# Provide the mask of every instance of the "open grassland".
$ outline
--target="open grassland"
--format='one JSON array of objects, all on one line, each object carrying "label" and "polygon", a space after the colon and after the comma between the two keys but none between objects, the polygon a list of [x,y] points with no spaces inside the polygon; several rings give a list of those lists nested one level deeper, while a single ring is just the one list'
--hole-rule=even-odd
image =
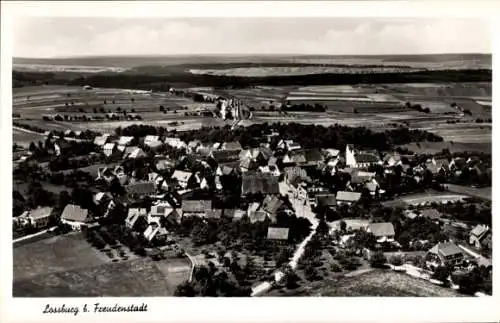
[{"label": "open grassland", "polygon": [[451,192],[468,195],[471,196],[487,200],[491,200],[492,198],[492,187],[476,188],[467,186],[451,184],[446,184],[446,186],[450,192]]},{"label": "open grassland", "polygon": [[14,272],[13,293],[14,297],[47,297],[134,296],[168,296],[172,295],[177,285],[185,281],[188,277],[191,265],[187,259],[175,258],[154,262],[148,258],[113,262],[102,253],[94,249],[86,242],[81,233],[72,233],[64,236],[58,236],[14,247]]},{"label": "open grassland", "polygon": [[40,134],[24,131],[20,129],[15,129],[15,128],[12,130],[13,134],[13,143],[16,143],[21,146],[25,147],[29,147],[30,143],[33,142],[37,142],[40,140],[44,140],[44,136]]},{"label": "open grassland", "polygon": [[357,297],[362,296],[409,297],[455,297],[460,295],[455,291],[432,284],[432,283],[403,274],[390,271],[382,271],[378,270],[363,274],[355,277],[343,278],[337,281],[329,282],[324,282],[315,296],[353,296]]}]

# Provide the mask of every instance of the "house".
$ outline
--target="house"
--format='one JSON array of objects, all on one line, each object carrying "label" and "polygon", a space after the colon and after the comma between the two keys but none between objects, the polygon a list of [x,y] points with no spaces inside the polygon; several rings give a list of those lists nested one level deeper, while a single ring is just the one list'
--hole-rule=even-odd
[{"label": "house", "polygon": [[[247,212],[243,210],[239,209],[236,209],[233,214],[232,219],[234,221],[238,221],[242,219],[243,217],[247,215]],[[226,212],[223,213],[226,214]]]},{"label": "house", "polygon": [[155,194],[156,192],[156,186],[155,182],[145,181],[139,181],[137,182],[131,183],[127,185],[124,187],[126,192],[128,196],[133,197],[150,196]]},{"label": "house", "polygon": [[115,143],[107,143],[103,145],[103,152],[106,157],[110,157],[111,156],[117,151],[117,147]]},{"label": "house", "polygon": [[464,259],[464,255],[462,251],[456,244],[449,242],[445,242],[443,243],[438,243],[427,252],[426,259],[426,263],[428,267],[434,268],[442,266],[455,266],[460,264]]},{"label": "house", "polygon": [[144,232],[144,236],[146,240],[150,241],[150,242],[154,240],[165,240],[167,236],[168,232],[165,228],[156,223],[151,223]]},{"label": "house", "polygon": [[193,140],[195,141],[190,141],[187,146],[188,151],[192,153],[195,152],[198,147],[199,146],[201,145],[201,141],[197,140]]},{"label": "house", "polygon": [[233,142],[227,142],[223,143],[220,149],[222,150],[237,151],[239,151],[238,152],[242,150],[242,147],[240,143],[236,141],[231,141]]},{"label": "house", "polygon": [[279,196],[275,195],[267,195],[264,199],[261,206],[261,209],[271,215],[274,215],[283,208],[284,204],[284,203]]},{"label": "house", "polygon": [[491,231],[488,225],[476,225],[478,226],[474,227],[470,233],[469,238],[469,244],[473,245],[474,247],[478,249],[482,249],[486,244],[487,246],[488,238],[489,238],[491,244]]},{"label": "house", "polygon": [[[219,176],[228,176],[232,175],[236,173],[236,169],[235,167],[231,167],[230,164],[222,164],[218,166],[216,170],[216,175]],[[236,164],[236,168],[238,166],[237,162]]]},{"label": "house", "polygon": [[316,166],[321,162],[324,160],[323,155],[320,149],[306,149],[308,150],[304,150],[304,153],[306,161],[306,165],[311,166]]},{"label": "house", "polygon": [[289,228],[273,227],[269,227],[267,233],[267,239],[272,240],[281,240],[285,241],[288,240],[289,232]]},{"label": "house", "polygon": [[165,144],[178,149],[185,148],[187,147],[186,143],[179,138],[173,137],[167,137],[163,140]]},{"label": "house", "polygon": [[403,212],[406,217],[412,220],[418,218],[420,215],[417,213],[411,210],[406,210]]},{"label": "house", "polygon": [[93,220],[91,216],[89,215],[89,211],[78,206],[80,205],[68,204],[64,209],[61,215],[61,222],[70,226],[74,230],[80,230],[84,226],[89,226]]},{"label": "house", "polygon": [[107,202],[112,199],[112,195],[110,193],[106,192],[98,192],[93,196],[93,200],[96,205],[101,205]]},{"label": "house", "polygon": [[309,182],[310,178],[305,170],[299,167],[288,167],[284,168],[284,179],[286,183],[292,186],[296,187],[299,183],[304,182]]},{"label": "house", "polygon": [[394,241],[394,239],[395,233],[393,224],[389,222],[385,222],[387,223],[373,223],[369,224],[367,228],[367,232],[369,232],[373,234],[376,238],[378,243],[385,242],[390,242]]},{"label": "house", "polygon": [[336,196],[333,194],[319,194],[315,196],[316,201],[316,205],[320,210],[324,210],[328,208],[333,208],[337,206]]},{"label": "house", "polygon": [[118,147],[119,146],[126,147],[131,145],[133,140],[134,140],[134,137],[130,136],[120,136],[117,142]]},{"label": "house", "polygon": [[155,135],[148,135],[144,137],[143,141],[145,146],[149,146],[154,143],[160,142],[160,137]]},{"label": "house", "polygon": [[206,216],[207,218],[220,219],[222,217],[223,211],[222,209],[209,209],[208,211],[207,209]]},{"label": "house", "polygon": [[116,175],[115,174],[112,169],[111,169],[107,167],[99,167],[98,170],[98,172],[96,180],[101,180],[101,179],[109,183],[113,180]]},{"label": "house", "polygon": [[210,200],[183,200],[182,203],[182,215],[185,216],[191,216],[206,217],[208,211],[212,209],[212,201]]},{"label": "house", "polygon": [[257,162],[251,159],[244,159],[240,161],[239,167],[242,173],[256,170],[259,166]]},{"label": "house", "polygon": [[130,208],[128,211],[127,217],[125,220],[125,224],[127,228],[132,229],[133,229],[136,224],[138,224],[138,221],[141,217],[145,222],[145,220],[147,216],[147,210],[144,208]]},{"label": "house", "polygon": [[109,135],[106,134],[101,136],[96,136],[94,139],[94,143],[96,146],[103,147],[107,142],[109,138]]},{"label": "house", "polygon": [[281,174],[281,173],[278,167],[274,166],[260,166],[259,169],[260,172],[266,174],[270,174],[270,175],[279,177]]},{"label": "house", "polygon": [[270,149],[262,147],[258,147],[260,148],[252,148],[241,151],[239,155],[240,159],[250,159],[259,162],[264,162],[268,160],[272,155],[272,151]]},{"label": "house", "polygon": [[393,167],[398,165],[402,165],[402,156],[398,153],[391,153],[393,154],[388,154],[384,157],[383,161],[386,166]]},{"label": "house", "polygon": [[369,166],[379,164],[380,160],[376,154],[372,152],[359,152],[355,150],[353,145],[348,144],[346,147],[346,151],[345,156],[346,160],[346,164],[348,167],[359,168],[368,168]]},{"label": "house", "polygon": [[336,196],[337,204],[338,205],[340,205],[345,204],[350,205],[358,201],[361,197],[361,193],[357,192],[338,191]]},{"label": "house", "polygon": [[305,152],[301,150],[293,150],[295,151],[290,151],[286,153],[282,160],[283,164],[290,165],[302,165],[307,163]]},{"label": "house", "polygon": [[217,164],[232,162],[234,162],[240,160],[238,151],[232,150],[215,150],[217,151],[213,151],[210,153],[210,157],[212,157]]},{"label": "house", "polygon": [[461,157],[454,157],[449,164],[449,169],[452,171],[460,171],[467,166],[467,162],[465,158]]},{"label": "house", "polygon": [[267,194],[279,194],[279,190],[278,177],[272,176],[266,174],[256,173],[251,174],[243,174],[242,178],[241,191],[241,195],[255,194],[259,193],[264,195]]},{"label": "house", "polygon": [[147,157],[147,155],[141,148],[137,147],[127,147],[125,150],[124,154],[124,158],[135,159]]},{"label": "house", "polygon": [[191,180],[192,180],[193,176],[194,175],[190,172],[183,171],[179,170],[175,170],[171,178],[176,180],[181,188],[185,189],[188,185]]},{"label": "house", "polygon": [[280,140],[280,141],[277,146],[277,148],[286,150],[291,151],[295,150],[299,150],[301,149],[301,145],[300,144],[295,142],[292,140]]},{"label": "house", "polygon": [[323,151],[324,155],[328,158],[337,158],[339,156],[340,152],[340,150],[328,148],[327,149],[323,149]]},{"label": "house", "polygon": [[52,207],[39,207],[37,208],[26,211],[16,218],[19,225],[25,226],[29,225],[35,228],[42,228],[48,226],[49,220],[52,213],[53,209]]},{"label": "house", "polygon": [[175,164],[174,163],[172,160],[166,159],[161,159],[156,162],[156,168],[158,171],[162,171],[167,170],[173,168]]},{"label": "house", "polygon": [[249,216],[250,222],[251,223],[263,222],[264,221],[267,219],[268,219],[268,215],[266,212],[262,211],[252,211],[254,212],[250,212],[248,216]]}]

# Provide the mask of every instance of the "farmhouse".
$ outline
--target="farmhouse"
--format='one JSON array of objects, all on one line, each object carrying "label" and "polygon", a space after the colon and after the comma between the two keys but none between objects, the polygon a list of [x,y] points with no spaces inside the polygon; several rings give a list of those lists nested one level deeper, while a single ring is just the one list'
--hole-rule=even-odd
[{"label": "farmhouse", "polygon": [[469,240],[469,244],[474,246],[475,248],[480,249],[481,249],[489,243],[491,244],[491,232],[489,226],[485,225],[476,225],[478,226],[474,227],[470,233]]},{"label": "farmhouse", "polygon": [[362,193],[356,192],[338,191],[336,196],[337,204],[337,205],[341,205],[345,204],[350,205],[360,200],[361,194]]},{"label": "farmhouse", "polygon": [[291,151],[287,152],[283,158],[283,164],[290,165],[301,165],[306,164],[307,160],[304,151],[298,150],[293,150],[295,151]]},{"label": "farmhouse", "polygon": [[255,161],[251,159],[244,159],[240,161],[239,168],[243,173],[256,170],[258,167],[258,163]]},{"label": "farmhouse", "polygon": [[48,225],[50,217],[52,213],[53,209],[52,207],[38,207],[38,208],[26,211],[22,214],[16,219],[20,225],[26,226],[29,225],[35,228],[40,228],[45,227]]},{"label": "farmhouse", "polygon": [[426,261],[427,265],[432,268],[443,266],[455,266],[460,264],[464,259],[464,255],[462,251],[458,246],[453,243],[449,242],[439,243],[432,248],[427,252]]},{"label": "farmhouse", "polygon": [[341,151],[336,149],[330,148],[328,148],[323,150],[324,155],[328,158],[335,158],[339,156],[340,152]]},{"label": "farmhouse", "polygon": [[68,204],[64,209],[61,215],[61,222],[70,226],[74,230],[80,230],[84,226],[89,226],[93,220],[89,213],[88,209],[84,209],[77,205],[72,204]]},{"label": "farmhouse", "polygon": [[275,215],[279,210],[281,210],[284,205],[284,204],[280,197],[279,197],[275,195],[267,195],[264,199],[262,203],[261,209],[271,215]]},{"label": "farmhouse", "polygon": [[125,149],[124,158],[132,159],[136,159],[140,158],[147,157],[147,155],[141,148],[137,147],[128,147]]},{"label": "farmhouse", "polygon": [[316,195],[315,200],[316,198],[316,205],[320,213],[325,211],[325,210],[330,208],[332,209],[336,207],[337,205],[336,196],[333,194],[318,194],[320,195]]},{"label": "farmhouse", "polygon": [[382,242],[390,242],[394,241],[394,239],[395,233],[393,224],[389,222],[385,222],[387,223],[372,223],[368,225],[367,232],[371,233],[377,238],[377,242],[381,243]]},{"label": "farmhouse", "polygon": [[121,136],[121,138],[120,136],[117,143],[118,145],[119,146],[125,147],[131,145],[134,138],[135,137],[129,136]]},{"label": "farmhouse", "polygon": [[265,174],[253,173],[255,174],[245,174],[242,176],[241,193],[242,195],[255,194],[259,193],[264,195],[267,194],[279,194],[279,190],[278,177],[272,176]]},{"label": "farmhouse", "polygon": [[284,179],[286,183],[294,187],[298,185],[299,183],[304,182],[310,181],[310,179],[305,170],[299,167],[286,167],[284,170]]}]

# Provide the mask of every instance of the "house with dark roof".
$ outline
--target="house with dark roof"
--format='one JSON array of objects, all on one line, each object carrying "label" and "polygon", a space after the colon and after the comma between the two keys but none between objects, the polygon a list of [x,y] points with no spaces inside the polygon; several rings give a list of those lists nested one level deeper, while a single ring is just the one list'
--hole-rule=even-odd
[{"label": "house with dark roof", "polygon": [[304,182],[308,182],[311,180],[307,173],[303,168],[295,166],[296,167],[285,167],[283,172],[284,174],[284,179],[286,183],[292,186],[296,187],[298,183]]},{"label": "house with dark roof", "polygon": [[479,224],[471,230],[469,237],[469,244],[474,246],[474,247],[478,249],[482,249],[484,246],[488,244],[488,241],[491,245],[491,231],[489,227],[490,226]]},{"label": "house with dark roof", "polygon": [[260,210],[256,210],[258,211],[249,212],[249,215],[250,223],[253,223],[262,222],[269,218],[268,214],[264,211]]},{"label": "house with dark roof", "polygon": [[395,233],[393,224],[389,222],[385,222],[387,223],[373,223],[369,224],[367,228],[367,232],[369,232],[373,234],[376,238],[378,243],[385,242],[390,242],[394,241],[394,239]]},{"label": "house with dark roof", "polygon": [[464,259],[464,255],[461,249],[455,244],[451,242],[446,242],[442,243],[438,243],[427,252],[426,257],[426,262],[427,266],[431,268],[435,268],[443,266],[456,266],[460,264]]},{"label": "house with dark roof", "polygon": [[269,227],[267,233],[267,239],[272,240],[279,240],[284,241],[288,240],[289,234],[289,228],[275,227]]},{"label": "house with dark roof", "polygon": [[255,194],[259,193],[264,195],[269,194],[279,194],[279,188],[278,177],[272,176],[267,175],[269,174],[253,173],[251,174],[243,174],[242,178],[241,191],[241,195]]},{"label": "house with dark roof", "polygon": [[208,211],[209,212],[212,208],[212,201],[210,200],[183,200],[182,203],[182,216],[191,216],[206,217]]},{"label": "house with dark roof", "polygon": [[128,196],[133,198],[146,196],[150,196],[156,194],[156,184],[155,182],[145,181],[139,181],[137,182],[131,183],[127,185],[124,187],[126,192]]},{"label": "house with dark roof", "polygon": [[316,206],[321,209],[329,208],[333,208],[337,206],[337,203],[335,194],[319,194],[315,196],[316,202]]},{"label": "house with dark roof", "polygon": [[320,149],[306,149],[305,151],[304,149],[305,160],[306,158],[305,166],[316,166],[324,160],[324,157]]},{"label": "house with dark roof", "polygon": [[275,195],[267,195],[264,199],[261,206],[261,209],[269,214],[274,215],[284,207],[284,203],[279,196]]},{"label": "house with dark roof", "polygon": [[257,162],[251,159],[244,159],[240,161],[239,168],[241,171],[242,172],[247,172],[256,170],[258,167],[259,166]]},{"label": "house with dark roof", "polygon": [[339,191],[338,191],[336,195],[337,205],[341,205],[345,204],[350,205],[358,201],[361,197],[361,193],[357,192]]},{"label": "house with dark roof", "polygon": [[239,152],[236,150],[216,150],[211,152],[210,156],[214,159],[217,164],[232,162],[238,161],[240,159]]},{"label": "house with dark roof", "polygon": [[83,226],[87,226],[92,225],[93,219],[90,215],[88,210],[82,208],[78,205],[68,204],[64,209],[61,215],[61,222],[70,226],[74,230],[80,231]]}]

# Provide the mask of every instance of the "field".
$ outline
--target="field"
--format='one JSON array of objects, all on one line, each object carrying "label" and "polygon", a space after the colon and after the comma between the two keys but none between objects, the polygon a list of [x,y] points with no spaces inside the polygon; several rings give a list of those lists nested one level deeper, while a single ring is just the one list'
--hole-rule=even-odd
[{"label": "field", "polygon": [[65,236],[59,236],[19,246],[14,248],[14,272],[13,295],[17,297],[78,297],[101,296],[172,296],[176,286],[186,280],[190,269],[189,260],[176,258],[154,262],[148,259],[139,259],[115,262],[111,262],[104,254],[90,247],[80,234],[73,233]]},{"label": "field", "polygon": [[446,184],[447,187],[449,191],[456,193],[469,195],[475,197],[487,200],[491,200],[492,198],[492,191],[491,187],[479,188],[475,188],[466,186],[451,184]]},{"label": "field", "polygon": [[427,281],[412,277],[408,275],[391,271],[377,270],[372,270],[365,273],[350,277],[337,277],[312,283],[302,282],[300,287],[296,289],[283,289],[271,291],[267,296],[306,296],[347,297],[447,297],[456,297],[461,295],[453,290],[441,287],[433,284]]},{"label": "field", "polygon": [[12,131],[13,131],[13,144],[14,142],[21,146],[25,147],[29,147],[30,143],[33,142],[37,142],[40,140],[44,140],[44,139],[43,135],[35,133],[33,133],[14,128]]},{"label": "field", "polygon": [[403,202],[409,205],[416,205],[429,204],[434,202],[437,203],[446,203],[450,201],[453,202],[462,200],[470,196],[463,194],[458,194],[443,192],[444,193],[434,192],[428,192],[426,193],[421,193],[408,195],[398,198]]}]

